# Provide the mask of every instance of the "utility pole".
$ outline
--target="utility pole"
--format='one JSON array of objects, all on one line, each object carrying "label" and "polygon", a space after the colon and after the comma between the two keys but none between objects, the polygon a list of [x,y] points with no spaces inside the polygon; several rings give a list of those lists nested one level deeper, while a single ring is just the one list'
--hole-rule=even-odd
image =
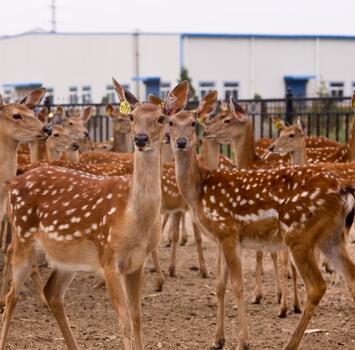
[{"label": "utility pole", "polygon": [[51,31],[52,33],[56,33],[57,20],[56,19],[56,0],[52,0],[51,9]]},{"label": "utility pole", "polygon": [[139,48],[139,29],[137,29],[133,34],[133,41],[134,39],[133,48],[134,52],[133,53],[134,69],[134,73],[137,80],[136,81],[136,91],[135,91],[137,99],[139,100],[140,98],[139,83],[140,85],[139,75],[140,77],[140,70],[139,55],[140,57]]}]

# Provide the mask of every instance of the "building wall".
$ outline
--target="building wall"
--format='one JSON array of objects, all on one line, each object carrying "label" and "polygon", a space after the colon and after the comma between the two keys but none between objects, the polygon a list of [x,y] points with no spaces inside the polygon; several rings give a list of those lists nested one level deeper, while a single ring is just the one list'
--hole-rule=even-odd
[{"label": "building wall", "polygon": [[344,82],[344,95],[349,95],[355,87],[355,66],[352,61],[355,56],[355,37],[348,38],[342,37],[333,38],[325,37],[280,36],[159,34],[141,33],[138,38],[139,52],[139,73],[135,67],[135,36],[129,33],[77,34],[62,34],[34,33],[5,38],[0,38],[0,84],[40,82],[45,86],[54,88],[55,103],[68,103],[69,87],[77,87],[79,96],[83,86],[91,86],[92,101],[100,102],[107,92],[107,86],[111,84],[111,76],[115,77],[123,84],[129,85],[130,90],[137,94],[137,84],[139,88],[140,97],[145,98],[144,84],[133,79],[138,75],[142,77],[160,77],[161,81],[174,85],[179,77],[181,67],[186,66],[198,92],[200,83],[211,82],[223,97],[224,82],[235,82],[239,84],[239,98],[252,98],[256,93],[265,98],[272,97],[282,97],[285,93],[285,76],[310,76],[306,91],[308,96],[315,96],[320,82]]}]

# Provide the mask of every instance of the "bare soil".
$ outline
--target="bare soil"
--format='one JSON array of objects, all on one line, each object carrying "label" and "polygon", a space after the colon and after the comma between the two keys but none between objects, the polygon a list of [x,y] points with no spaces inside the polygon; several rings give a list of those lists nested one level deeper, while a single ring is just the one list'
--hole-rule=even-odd
[{"label": "bare soil", "polygon": [[[201,279],[197,270],[197,255],[191,235],[186,246],[178,248],[177,277],[173,278],[166,276],[164,290],[160,294],[154,291],[155,275],[149,272],[150,262],[148,261],[146,268],[143,308],[144,338],[146,349],[209,349],[213,341],[216,321],[216,298],[214,294],[214,284],[216,261],[216,250],[213,243],[204,239],[204,251],[210,274],[210,279]],[[65,302],[71,325],[81,349],[123,349],[116,322],[116,318],[105,288],[93,289],[100,277],[91,273],[82,273],[77,275],[66,295]],[[328,285],[328,290],[309,326],[310,334],[305,335],[300,350],[332,349],[355,350],[355,305],[343,280],[339,280],[333,285],[329,275],[323,273]],[[22,295],[15,311],[6,349],[57,350],[66,348],[62,335],[53,316],[46,307],[40,304],[29,279],[26,284],[26,291]],[[247,304],[248,318],[251,340],[251,349],[282,349],[300,319],[300,314],[294,314],[291,309],[292,302],[291,281],[289,281],[290,288],[288,317],[284,319],[277,318],[278,308],[271,259],[268,255],[264,260],[263,289],[264,297],[260,305]],[[236,349],[239,326],[232,293],[228,291],[226,301],[226,350]],[[244,265],[245,295],[248,303],[254,285],[255,251],[244,251]],[[162,243],[161,254],[162,267],[167,271],[169,259],[170,248],[164,248]],[[305,292],[303,284],[299,281],[303,306],[305,301]],[[351,244],[349,249],[355,262],[355,244]],[[43,277],[48,277],[49,268],[42,268]]]}]

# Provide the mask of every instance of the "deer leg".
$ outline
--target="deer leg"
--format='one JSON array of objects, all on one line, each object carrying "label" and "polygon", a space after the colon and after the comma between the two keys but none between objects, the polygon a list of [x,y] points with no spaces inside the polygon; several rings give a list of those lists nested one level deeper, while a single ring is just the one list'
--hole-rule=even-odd
[{"label": "deer leg", "polygon": [[141,268],[130,275],[126,275],[126,288],[130,310],[133,326],[133,335],[135,346],[135,350],[144,350],[142,333],[141,312],[141,299],[143,283],[143,268]]},{"label": "deer leg", "polygon": [[225,294],[227,286],[229,275],[229,271],[228,267],[226,263],[220,247],[219,246],[218,252],[217,281],[216,285],[217,303],[217,323],[215,335],[215,341],[211,349],[223,349],[225,342],[224,330],[225,304]]},{"label": "deer leg", "polygon": [[8,292],[9,286],[11,279],[11,263],[13,252],[13,246],[14,245],[10,244],[4,257],[3,279],[2,282],[0,296],[0,306],[2,310],[5,304],[5,299]]},{"label": "deer leg", "polygon": [[270,255],[272,259],[273,263],[275,277],[276,287],[277,297],[277,301],[279,304],[281,303],[282,293],[281,287],[279,270],[278,265],[278,256],[277,252],[272,252]]},{"label": "deer leg", "polygon": [[185,246],[188,240],[188,235],[186,227],[186,222],[185,217],[186,219],[186,213],[183,213],[181,216],[181,235],[180,244],[181,246]]},{"label": "deer leg", "polygon": [[316,261],[313,247],[305,246],[293,246],[291,251],[293,259],[302,278],[305,284],[307,293],[307,298],[305,307],[298,325],[286,347],[285,350],[297,350],[306,329],[314,313],[317,306],[320,302],[326,290],[326,285],[323,279]]},{"label": "deer leg", "polygon": [[278,316],[281,318],[285,318],[287,315],[287,300],[288,292],[287,294],[288,288],[288,269],[289,261],[288,250],[281,250],[280,253],[282,272],[282,294],[280,308]]},{"label": "deer leg", "polygon": [[301,309],[299,300],[297,283],[297,279],[298,275],[297,270],[292,262],[291,263],[292,279],[294,291],[294,302],[293,306],[294,310],[294,313],[301,313]]},{"label": "deer leg", "polygon": [[161,268],[158,251],[159,251],[159,248],[157,246],[152,252],[152,257],[155,268],[155,270],[157,277],[155,290],[159,292],[160,291],[162,291],[164,283],[164,275]]},{"label": "deer leg", "polygon": [[[30,271],[32,264],[32,255],[31,257],[32,250],[32,246],[25,246],[21,245],[21,248],[11,250],[11,254],[7,257],[11,259],[12,273],[12,281],[10,290],[6,297],[6,301],[4,313],[2,318],[3,322],[0,343],[0,350],[4,350],[11,320],[13,312],[17,303],[20,291],[23,286],[24,282]],[[17,244],[15,248],[19,247]],[[11,272],[9,270],[9,275]]]},{"label": "deer leg", "polygon": [[237,350],[250,350],[249,339],[249,333],[247,324],[246,311],[244,299],[244,289],[242,271],[242,265],[240,257],[238,251],[237,243],[235,238],[226,238],[222,243],[223,253],[230,273],[231,287],[236,299],[237,303],[239,323],[240,327],[239,340],[239,344]]},{"label": "deer leg", "polygon": [[261,282],[262,276],[262,268],[263,252],[261,251],[257,251],[256,254],[256,284],[252,294],[252,298],[251,303],[254,304],[260,304],[262,297],[262,293],[261,289],[262,281]]},{"label": "deer leg", "polygon": [[176,251],[179,239],[179,226],[181,215],[180,211],[175,213],[171,214],[171,230],[173,235],[172,238],[172,246],[170,263],[169,270],[169,274],[172,278],[176,276]]},{"label": "deer leg", "polygon": [[202,278],[208,278],[208,274],[204,257],[203,253],[202,242],[201,233],[198,227],[195,222],[193,222],[193,226],[194,236],[196,244],[199,261],[199,267]]},{"label": "deer leg", "polygon": [[53,269],[50,276],[45,285],[44,290],[44,295],[46,299],[47,303],[49,307],[53,313],[57,321],[62,332],[64,338],[67,345],[70,350],[78,350],[79,348],[71,329],[68,320],[64,307],[63,299],[66,291],[73,279],[75,274],[73,272],[63,271]]},{"label": "deer leg", "polygon": [[115,309],[119,324],[120,329],[123,336],[124,350],[132,350],[132,322],[129,309],[128,301],[125,288],[122,274],[120,274],[116,266],[109,266],[104,266],[104,273],[106,281],[107,288],[109,292],[113,305]]},{"label": "deer leg", "polygon": [[[39,269],[37,262],[34,262],[32,268],[31,273],[31,277],[36,289],[37,295],[40,299],[40,301],[43,305],[47,305],[47,303],[43,293],[43,286]],[[35,257],[35,252],[34,255]]]},{"label": "deer leg", "polygon": [[[166,243],[165,247],[170,247],[172,243],[172,236],[171,227],[171,223],[170,223],[168,231],[167,243]],[[171,216],[171,214],[164,214],[162,228],[162,232],[164,232],[164,230],[168,222],[168,221]]]}]

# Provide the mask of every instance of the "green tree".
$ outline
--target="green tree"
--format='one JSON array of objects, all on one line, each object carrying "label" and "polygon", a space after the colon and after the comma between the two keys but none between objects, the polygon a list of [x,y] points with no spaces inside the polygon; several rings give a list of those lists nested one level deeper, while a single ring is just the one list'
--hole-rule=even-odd
[{"label": "green tree", "polygon": [[189,76],[188,71],[184,66],[181,70],[180,75],[178,82],[184,81],[184,80],[188,81],[190,85],[189,100],[197,100],[197,99],[196,91],[192,84],[192,80]]}]

